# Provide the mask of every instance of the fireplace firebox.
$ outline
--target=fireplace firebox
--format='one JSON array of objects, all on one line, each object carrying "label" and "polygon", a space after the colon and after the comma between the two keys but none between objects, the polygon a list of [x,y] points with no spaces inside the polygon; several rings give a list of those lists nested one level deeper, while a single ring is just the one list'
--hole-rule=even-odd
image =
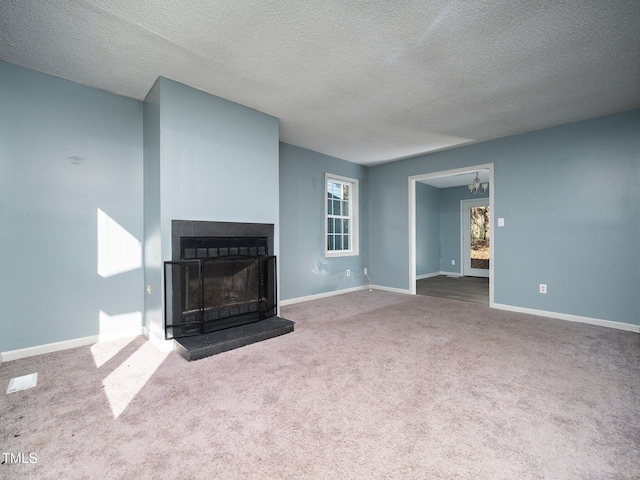
[{"label": "fireplace firebox", "polygon": [[202,335],[264,320],[277,314],[276,291],[276,258],[273,254],[273,225],[220,222],[200,222],[173,220],[172,225],[172,260],[165,263],[165,339],[174,339]]}]

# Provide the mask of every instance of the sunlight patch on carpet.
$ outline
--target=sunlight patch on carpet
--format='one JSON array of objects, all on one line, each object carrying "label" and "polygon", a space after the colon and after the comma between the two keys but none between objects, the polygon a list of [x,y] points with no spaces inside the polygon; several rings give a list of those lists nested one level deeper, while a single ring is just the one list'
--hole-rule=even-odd
[{"label": "sunlight patch on carpet", "polygon": [[91,346],[90,349],[94,362],[97,368],[101,367],[129,345],[136,340],[136,337],[124,337],[124,338],[103,342],[99,342]]},{"label": "sunlight patch on carpet", "polygon": [[146,383],[169,354],[168,352],[161,352],[148,342],[146,342],[108,376],[103,380],[104,390],[113,414],[114,418],[118,418],[136,396],[142,389]]}]

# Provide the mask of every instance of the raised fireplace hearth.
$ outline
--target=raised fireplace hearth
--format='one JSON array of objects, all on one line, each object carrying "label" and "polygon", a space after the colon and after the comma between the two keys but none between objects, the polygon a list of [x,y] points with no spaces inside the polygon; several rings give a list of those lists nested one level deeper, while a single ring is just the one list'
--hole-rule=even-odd
[{"label": "raised fireplace hearth", "polygon": [[210,355],[293,331],[293,322],[277,317],[277,273],[273,246],[274,226],[270,224],[173,220],[172,225],[172,260],[165,263],[165,339],[175,339],[179,346],[176,350],[190,360]]}]

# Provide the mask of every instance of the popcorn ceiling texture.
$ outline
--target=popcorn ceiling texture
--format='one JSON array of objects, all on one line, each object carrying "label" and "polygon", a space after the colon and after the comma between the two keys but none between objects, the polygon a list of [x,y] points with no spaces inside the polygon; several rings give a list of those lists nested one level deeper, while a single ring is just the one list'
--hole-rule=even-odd
[{"label": "popcorn ceiling texture", "polygon": [[133,98],[143,100],[159,75],[279,117],[282,141],[355,162],[373,164],[466,143],[500,137],[640,107],[640,1],[596,1],[570,0],[565,2],[457,0],[373,2],[344,1],[306,2],[287,0],[180,1],[72,0],[0,1],[0,59],[12,63]]},{"label": "popcorn ceiling texture", "polygon": [[296,322],[295,332],[190,363],[175,353],[160,353],[143,336],[6,362],[0,367],[0,388],[5,389],[11,377],[38,371],[38,387],[0,397],[0,444],[4,453],[37,454],[37,463],[0,463],[0,478],[21,479],[375,479],[639,479],[640,413],[640,336],[635,333],[496,310],[465,302],[376,291],[364,291],[283,307],[282,315]]}]

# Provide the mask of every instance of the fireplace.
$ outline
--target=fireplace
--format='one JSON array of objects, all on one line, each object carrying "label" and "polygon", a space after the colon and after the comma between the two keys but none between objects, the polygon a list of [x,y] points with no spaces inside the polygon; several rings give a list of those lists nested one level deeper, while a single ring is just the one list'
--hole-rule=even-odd
[{"label": "fireplace", "polygon": [[261,321],[277,315],[276,293],[276,260],[273,249],[274,226],[269,224],[192,221],[172,220],[172,260],[165,263],[165,339],[173,339],[203,335]]}]

